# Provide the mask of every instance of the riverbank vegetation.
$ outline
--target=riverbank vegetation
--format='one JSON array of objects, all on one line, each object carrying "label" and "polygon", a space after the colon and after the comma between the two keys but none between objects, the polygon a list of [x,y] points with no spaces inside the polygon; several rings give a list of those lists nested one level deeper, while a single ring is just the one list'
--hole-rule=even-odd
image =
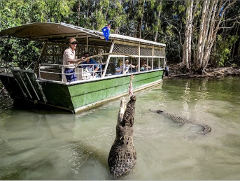
[{"label": "riverbank vegetation", "polygon": [[[106,24],[111,24],[111,33],[116,33],[159,42],[167,44],[166,55],[168,64],[177,64],[183,72],[190,72],[193,74],[205,74],[209,66],[218,67],[230,66],[235,67],[240,66],[240,1],[220,0],[190,1],[192,0],[178,1],[152,0],[53,0],[0,0],[0,30],[29,23],[38,22],[53,22],[57,23],[62,22],[100,31]],[[26,68],[34,61],[38,59],[42,47],[41,43],[24,40],[9,38],[0,38],[0,58],[1,64],[6,61],[8,64],[15,63],[22,68]]]}]

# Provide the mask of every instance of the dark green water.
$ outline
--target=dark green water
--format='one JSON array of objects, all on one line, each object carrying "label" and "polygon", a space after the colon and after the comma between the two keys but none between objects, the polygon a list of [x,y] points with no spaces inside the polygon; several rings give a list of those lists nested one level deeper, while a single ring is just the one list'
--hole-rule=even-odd
[{"label": "dark green water", "polygon": [[[229,77],[216,80],[208,79],[193,80],[183,79],[165,79],[161,85],[136,93],[137,97],[134,131],[134,143],[137,153],[137,164],[132,172],[121,178],[132,180],[201,180],[240,179],[240,77]],[[45,179],[84,180],[92,179],[105,180],[111,179],[108,169],[107,162],[108,153],[115,138],[115,129],[120,99],[112,101],[94,109],[74,115],[65,112],[47,109],[41,110],[30,108],[10,108],[2,99],[0,110],[1,115],[0,126],[0,179],[34,179],[41,180]],[[161,115],[147,111],[151,109],[160,109],[181,117],[191,120],[197,123],[206,124],[212,127],[212,133],[205,135],[198,135],[200,127],[188,124],[182,126]]]}]

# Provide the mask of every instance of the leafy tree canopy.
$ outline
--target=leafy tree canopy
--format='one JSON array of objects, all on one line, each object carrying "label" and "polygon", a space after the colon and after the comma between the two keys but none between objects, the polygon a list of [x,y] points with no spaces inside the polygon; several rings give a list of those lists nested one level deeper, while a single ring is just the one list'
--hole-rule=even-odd
[{"label": "leafy tree canopy", "polygon": [[[63,22],[86,28],[97,30],[101,30],[106,24],[111,24],[111,33],[117,33],[130,36],[143,38],[149,40],[165,43],[167,44],[166,51],[166,55],[169,62],[181,63],[182,59],[182,54],[183,44],[185,37],[186,10],[189,5],[183,1],[149,0],[60,0],[0,0],[0,30],[29,23],[38,22]],[[218,32],[218,37],[216,43],[217,51],[212,52],[213,55],[218,54],[218,57],[214,56],[218,65],[225,65],[226,62],[237,63],[240,56],[240,42],[239,38],[240,30],[239,25],[240,3],[238,0],[234,6],[230,8],[223,14],[222,18],[233,16],[233,21],[226,21],[223,25],[230,28]],[[42,47],[41,43],[17,39],[0,39],[0,61],[19,62],[20,66],[26,67],[31,60],[36,60]],[[201,14],[203,5],[203,1],[195,1],[194,5],[193,22],[193,42],[198,39],[198,31],[201,21]],[[191,48],[195,49],[194,44]]]}]

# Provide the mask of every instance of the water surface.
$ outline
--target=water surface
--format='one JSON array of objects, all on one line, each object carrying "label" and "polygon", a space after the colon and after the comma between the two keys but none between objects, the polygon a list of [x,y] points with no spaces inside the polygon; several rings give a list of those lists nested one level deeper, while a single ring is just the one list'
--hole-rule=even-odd
[{"label": "water surface", "polygon": [[[230,77],[222,79],[196,79],[192,80],[184,79],[165,79],[161,85],[136,93],[137,97],[134,131],[134,143],[137,153],[137,163],[133,171],[121,179],[136,180],[202,180],[228,179],[240,180],[240,77]],[[19,108],[6,106],[1,99],[0,142],[0,179],[32,179],[85,180],[92,179],[105,180],[112,179],[108,169],[107,160],[110,149],[115,137],[115,129],[120,101],[120,98],[93,109],[73,115],[63,111],[48,109]],[[173,114],[190,120],[197,123],[206,124],[212,127],[212,133],[205,135],[197,134],[202,128],[191,124],[180,125],[161,115],[149,111],[149,109],[161,109]]]}]

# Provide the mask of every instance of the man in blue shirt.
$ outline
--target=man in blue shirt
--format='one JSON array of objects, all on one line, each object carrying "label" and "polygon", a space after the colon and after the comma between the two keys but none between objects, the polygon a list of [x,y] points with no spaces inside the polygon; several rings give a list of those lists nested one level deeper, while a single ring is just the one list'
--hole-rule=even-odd
[{"label": "man in blue shirt", "polygon": [[[85,61],[80,64],[82,68],[87,68],[87,69],[91,74],[93,71],[96,72],[96,74],[100,73],[96,71],[100,71],[100,65],[94,60],[90,58],[91,59],[89,59]],[[87,52],[84,54],[85,58],[89,57],[89,52]],[[85,64],[87,65],[84,65]]]}]

